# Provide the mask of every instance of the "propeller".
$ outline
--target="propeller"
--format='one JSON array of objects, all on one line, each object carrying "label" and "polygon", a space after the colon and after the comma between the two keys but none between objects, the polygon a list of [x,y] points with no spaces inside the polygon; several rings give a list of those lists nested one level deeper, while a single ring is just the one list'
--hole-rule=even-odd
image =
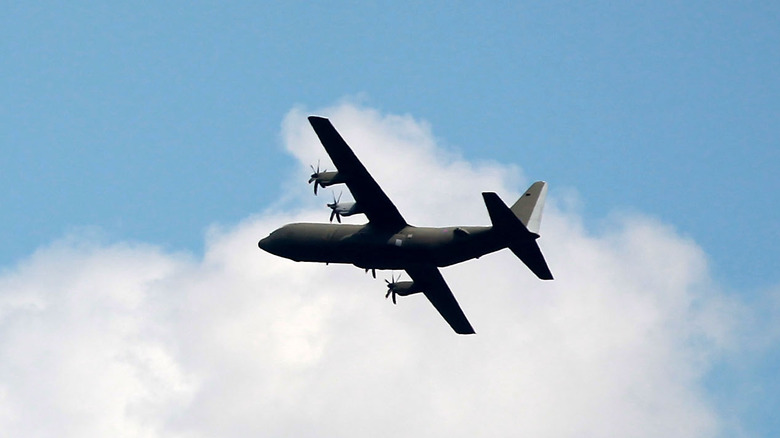
[{"label": "propeller", "polygon": [[313,165],[310,165],[310,169],[311,168],[313,173],[310,176],[310,180],[309,178],[308,182],[310,185],[313,181],[314,183],[314,194],[317,195],[317,189],[319,184],[321,186],[317,180],[321,172],[322,173],[323,173],[327,171],[327,169],[320,171],[320,160],[318,160],[316,170]]},{"label": "propeller", "polygon": [[386,278],[385,281],[387,283],[388,291],[386,294],[386,299],[392,295],[392,300],[394,305],[397,304],[396,300],[396,296],[397,294],[395,288],[395,283],[402,278],[400,273],[398,277],[399,278],[395,278],[394,273],[391,275],[391,279],[389,282]]},{"label": "propeller", "polygon": [[333,203],[326,204],[328,207],[332,209],[332,212],[331,212],[329,221],[332,222],[334,217],[335,216],[339,224],[340,222],[341,224],[341,216],[337,210],[340,199],[343,192],[341,192],[338,197],[337,199],[334,193],[333,196]]}]

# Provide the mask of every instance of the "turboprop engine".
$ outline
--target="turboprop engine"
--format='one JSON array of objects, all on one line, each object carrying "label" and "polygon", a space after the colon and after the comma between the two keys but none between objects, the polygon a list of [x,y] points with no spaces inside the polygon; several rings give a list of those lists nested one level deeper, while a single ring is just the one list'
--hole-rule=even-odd
[{"label": "turboprop engine", "polygon": [[350,216],[356,214],[362,214],[364,213],[362,209],[356,202],[350,202],[340,203],[341,196],[341,192],[338,198],[334,197],[333,203],[325,204],[332,210],[330,216],[330,222],[332,222],[334,217],[337,219],[338,223],[341,223],[341,216]]},{"label": "turboprop engine", "polygon": [[344,183],[343,177],[336,171],[327,171],[327,169],[320,171],[320,164],[318,161],[317,167],[310,165],[313,173],[310,176],[308,183],[310,184],[314,181],[314,193],[316,196],[318,186],[324,188],[336,184]]},{"label": "turboprop engine", "polygon": [[391,281],[385,280],[387,284],[388,290],[386,294],[386,298],[392,296],[393,304],[396,304],[396,295],[406,296],[422,292],[422,290],[415,286],[414,281],[397,281],[394,277],[391,277]]}]

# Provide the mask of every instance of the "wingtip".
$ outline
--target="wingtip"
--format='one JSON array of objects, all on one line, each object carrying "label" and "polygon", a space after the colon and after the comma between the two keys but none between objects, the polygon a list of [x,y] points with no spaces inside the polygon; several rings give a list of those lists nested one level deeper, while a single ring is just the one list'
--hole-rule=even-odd
[{"label": "wingtip", "polygon": [[460,335],[469,335],[476,334],[476,333],[474,329],[468,320],[466,320],[465,323],[466,324],[451,326],[456,333]]},{"label": "wingtip", "polygon": [[308,116],[308,120],[310,124],[315,131],[325,129],[332,127],[332,125],[328,118],[320,116],[313,115]]}]

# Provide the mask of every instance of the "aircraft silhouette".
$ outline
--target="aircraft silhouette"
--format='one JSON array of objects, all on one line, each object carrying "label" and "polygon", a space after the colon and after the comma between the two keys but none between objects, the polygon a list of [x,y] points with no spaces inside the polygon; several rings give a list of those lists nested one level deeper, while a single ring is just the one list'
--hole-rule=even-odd
[{"label": "aircraft silhouette", "polygon": [[[327,206],[332,209],[330,223],[295,223],[285,225],[259,241],[258,246],[269,253],[296,261],[351,264],[371,272],[376,278],[376,270],[405,270],[412,281],[401,281],[393,275],[387,283],[387,296],[396,302],[396,297],[423,293],[457,334],[471,334],[475,333],[438,269],[503,249],[508,247],[539,279],[550,280],[554,279],[536,241],[540,237],[538,233],[548,185],[542,181],[535,182],[510,208],[493,192],[481,193],[493,226],[420,227],[409,225],[352,151],[328,119],[312,115],[308,119],[338,171],[328,171],[313,167],[309,183],[314,183],[315,195],[318,187],[326,187],[336,184],[346,184],[353,196],[355,203],[339,204],[340,196]],[[338,218],[353,214],[365,214],[369,222],[363,225],[332,223],[334,215]]]}]

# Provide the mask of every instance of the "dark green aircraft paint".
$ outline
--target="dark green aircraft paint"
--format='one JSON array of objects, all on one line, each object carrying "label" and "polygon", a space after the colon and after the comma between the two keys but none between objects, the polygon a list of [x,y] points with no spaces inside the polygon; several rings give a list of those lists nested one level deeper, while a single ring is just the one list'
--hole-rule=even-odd
[{"label": "dark green aircraft paint", "polygon": [[365,214],[370,221],[364,225],[301,223],[288,224],[276,230],[259,242],[259,247],[272,254],[296,261],[352,264],[366,270],[405,270],[413,281],[389,281],[387,296],[404,296],[422,292],[456,332],[462,334],[473,334],[473,330],[438,269],[507,248],[520,258],[540,279],[551,280],[552,275],[536,242],[547,188],[546,183],[540,181],[533,184],[510,209],[495,193],[487,192],[482,194],[492,223],[491,227],[455,227],[437,228],[412,226],[407,223],[328,120],[313,116],[308,119],[338,170],[327,172],[314,169],[309,182],[321,187],[345,183],[353,194],[355,205],[350,208],[340,208],[336,200],[328,206],[336,212]]}]

